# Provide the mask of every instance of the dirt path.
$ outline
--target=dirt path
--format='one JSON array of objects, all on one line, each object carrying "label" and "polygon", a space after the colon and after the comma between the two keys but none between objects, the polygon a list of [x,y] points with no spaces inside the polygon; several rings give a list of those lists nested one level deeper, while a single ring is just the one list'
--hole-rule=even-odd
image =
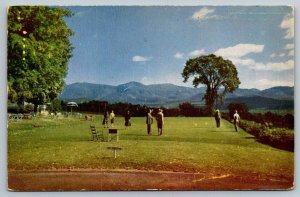
[{"label": "dirt path", "polygon": [[8,176],[8,181],[9,189],[13,191],[53,191],[62,190],[66,191],[75,190],[144,190],[246,190],[253,189],[257,190],[290,189],[293,187],[293,180],[281,177],[264,177],[252,175],[243,175],[221,174],[217,175],[196,173],[170,172],[142,171],[128,171],[116,170],[112,171],[96,170],[86,170],[82,171],[9,171]]}]

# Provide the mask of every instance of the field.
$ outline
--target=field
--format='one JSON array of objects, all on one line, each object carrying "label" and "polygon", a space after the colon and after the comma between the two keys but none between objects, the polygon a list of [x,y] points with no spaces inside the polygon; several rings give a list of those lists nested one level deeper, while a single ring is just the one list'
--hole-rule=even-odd
[{"label": "field", "polygon": [[[15,121],[9,122],[8,133],[8,171],[77,170],[83,169],[88,170],[137,170],[194,173],[208,173],[218,175],[223,175],[227,174],[243,176],[272,177],[281,180],[288,180],[293,181],[294,169],[294,153],[273,148],[258,142],[250,135],[243,131],[235,132],[232,124],[224,120],[221,121],[221,128],[216,129],[214,119],[208,118],[166,118],[163,136],[157,136],[156,124],[153,124],[151,137],[147,135],[145,122],[145,118],[131,118],[132,126],[125,131],[124,125],[124,118],[117,116],[115,126],[120,132],[119,141],[107,142],[108,131],[99,124],[103,116],[97,116],[95,120],[87,121],[73,118],[53,119],[39,119]],[[93,125],[104,131],[105,142],[92,141],[89,125]],[[109,147],[116,146],[123,149],[116,153],[118,158],[114,158],[114,153]]]}]

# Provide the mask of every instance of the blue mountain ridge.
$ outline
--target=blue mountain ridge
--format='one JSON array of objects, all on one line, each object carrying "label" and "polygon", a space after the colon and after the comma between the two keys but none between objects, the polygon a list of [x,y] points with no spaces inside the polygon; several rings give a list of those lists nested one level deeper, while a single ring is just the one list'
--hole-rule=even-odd
[{"label": "blue mountain ridge", "polygon": [[[201,87],[195,88],[179,86],[170,83],[145,85],[137,82],[131,82],[123,84],[117,86],[100,84],[84,83],[75,83],[66,85],[63,92],[58,98],[65,101],[70,101],[83,102],[93,100],[107,101],[110,103],[125,102],[135,104],[143,104],[151,106],[173,106],[183,102],[200,102],[205,92],[205,87]],[[245,89],[239,88],[232,93],[227,93],[225,97],[225,102],[242,102],[251,103],[251,106],[259,107],[264,104],[264,97],[267,103],[273,103],[271,106],[276,108],[276,105],[285,106],[293,106],[294,92],[294,87],[279,86],[263,90],[254,89]],[[279,102],[289,102],[288,104],[284,103],[285,104]],[[253,100],[256,101],[253,105]]]}]

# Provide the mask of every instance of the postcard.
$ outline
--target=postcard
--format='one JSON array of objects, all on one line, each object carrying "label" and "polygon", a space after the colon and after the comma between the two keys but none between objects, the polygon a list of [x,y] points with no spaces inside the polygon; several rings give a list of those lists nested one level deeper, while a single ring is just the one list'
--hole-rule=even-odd
[{"label": "postcard", "polygon": [[186,190],[292,190],[294,186],[294,77],[295,65],[294,8],[290,6],[10,6],[7,11],[7,97],[8,191],[85,191]]}]

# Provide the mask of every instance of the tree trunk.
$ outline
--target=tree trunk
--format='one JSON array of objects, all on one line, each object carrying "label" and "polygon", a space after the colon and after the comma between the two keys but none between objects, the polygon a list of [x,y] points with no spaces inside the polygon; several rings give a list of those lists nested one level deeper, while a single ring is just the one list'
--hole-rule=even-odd
[{"label": "tree trunk", "polygon": [[206,101],[207,109],[208,114],[212,116],[213,114],[213,113],[215,106],[215,102],[217,98],[216,95],[217,97],[217,91],[214,89],[209,88],[207,91]]},{"label": "tree trunk", "polygon": [[215,99],[210,99],[212,100],[208,101],[207,107],[208,113],[212,116],[213,115],[214,107]]},{"label": "tree trunk", "polygon": [[39,104],[34,103],[34,113],[37,113],[38,105]]}]

